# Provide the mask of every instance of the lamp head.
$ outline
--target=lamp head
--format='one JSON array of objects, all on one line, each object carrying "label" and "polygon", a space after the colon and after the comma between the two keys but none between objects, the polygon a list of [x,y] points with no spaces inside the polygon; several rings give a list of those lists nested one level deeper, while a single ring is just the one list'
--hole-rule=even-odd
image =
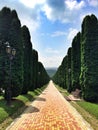
[{"label": "lamp head", "polygon": [[6,47],[6,51],[9,55],[11,52],[11,48],[8,44]]},{"label": "lamp head", "polygon": [[16,49],[13,48],[12,51],[12,55],[15,56],[16,54]]}]

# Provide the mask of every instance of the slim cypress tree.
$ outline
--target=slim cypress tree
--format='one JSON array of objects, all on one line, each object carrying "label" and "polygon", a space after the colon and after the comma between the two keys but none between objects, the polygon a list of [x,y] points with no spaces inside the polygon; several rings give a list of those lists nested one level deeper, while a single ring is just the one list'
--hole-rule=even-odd
[{"label": "slim cypress tree", "polygon": [[9,40],[9,32],[11,20],[11,10],[9,8],[5,7],[0,11],[0,87],[3,88],[5,87],[7,81],[8,82],[7,80],[6,82],[6,78],[8,75],[8,69],[9,67],[10,66],[6,65],[8,61],[7,60],[6,51],[6,47],[5,42]]},{"label": "slim cypress tree", "polygon": [[[11,47],[15,48],[17,51],[16,56],[13,60],[12,65],[12,79],[11,83],[12,97],[15,96],[19,95],[21,92],[23,81],[23,46],[21,40],[21,27],[20,20],[18,18],[17,14],[15,10],[11,11],[9,8],[5,7],[1,10],[0,15],[0,38],[1,44],[0,42],[2,50],[1,51],[0,62],[0,80],[2,81],[1,83],[5,90],[5,95],[6,93],[8,84],[9,86],[10,69],[9,71],[10,66],[8,54],[7,56],[5,48],[7,46],[4,44],[7,40],[9,42]],[[4,76],[5,77],[1,77],[3,74]],[[3,69],[3,73],[1,72]]]},{"label": "slim cypress tree", "polygon": [[66,69],[67,65],[67,57],[66,55],[63,59],[63,60],[56,73],[53,77],[54,82],[58,84],[64,88],[67,88],[66,81],[66,71],[67,67]]},{"label": "slim cypress tree", "polygon": [[25,26],[23,26],[22,29],[22,38],[24,53],[24,57],[22,58],[24,58],[23,62],[24,72],[23,74],[24,78],[23,85],[22,94],[26,94],[28,92],[30,85],[31,87],[32,75],[32,65],[33,67],[32,62],[32,44],[30,40],[31,38],[30,39],[30,34],[28,28]]},{"label": "slim cypress tree", "polygon": [[81,56],[80,49],[80,40],[81,36],[80,31],[74,38],[72,44],[72,51],[71,58],[72,56],[71,61],[71,66],[72,72],[71,70],[72,78],[72,90],[74,91],[76,88],[81,89],[80,86],[79,80],[80,72],[81,64],[80,66],[81,62],[81,59],[80,54]]},{"label": "slim cypress tree", "polygon": [[40,62],[38,62],[38,87],[41,87],[49,82],[49,78],[50,79],[42,63]]},{"label": "slim cypress tree", "polygon": [[11,19],[12,17],[11,24],[9,32],[9,42],[12,47],[16,49],[17,53],[16,51],[16,55],[12,63],[13,63],[12,66],[12,84],[11,82],[12,86],[12,95],[13,97],[18,96],[21,92],[23,85],[23,46],[21,38],[21,24],[16,11],[14,9],[11,13]]},{"label": "slim cypress tree", "polygon": [[33,49],[32,52],[32,65],[33,63],[32,68],[33,68],[32,71],[32,85],[30,86],[30,90],[33,90],[37,88],[38,84],[38,52],[37,51]]},{"label": "slim cypress tree", "polygon": [[82,32],[81,49],[81,72],[80,81],[82,88],[82,92],[84,99],[88,100],[89,101],[98,101],[98,22],[97,18],[93,15],[89,16],[86,16],[82,24]]},{"label": "slim cypress tree", "polygon": [[67,59],[68,57],[67,62],[68,62],[67,65],[67,70],[66,68],[67,72],[66,73],[68,74],[66,74],[67,88],[68,92],[71,92],[72,90],[72,82],[71,75],[72,71],[71,64],[71,58],[72,48],[71,46],[68,50],[67,55],[68,55]]}]

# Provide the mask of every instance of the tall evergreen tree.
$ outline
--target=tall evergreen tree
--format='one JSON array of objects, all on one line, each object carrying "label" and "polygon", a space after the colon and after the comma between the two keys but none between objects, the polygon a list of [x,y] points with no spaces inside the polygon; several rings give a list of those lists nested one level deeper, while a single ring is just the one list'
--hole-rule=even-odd
[{"label": "tall evergreen tree", "polygon": [[9,40],[9,32],[11,20],[11,10],[8,8],[4,7],[0,12],[0,87],[3,88],[4,88],[5,84],[6,84],[6,80],[5,80],[8,74],[8,69],[6,69],[7,67],[5,65],[7,62],[6,50],[6,46],[5,42]]},{"label": "tall evergreen tree", "polygon": [[98,101],[98,22],[97,18],[93,15],[89,16],[86,16],[82,24],[82,33],[81,50],[81,73],[80,80],[82,88],[82,92],[84,99],[88,100],[89,101]]},{"label": "tall evergreen tree", "polygon": [[15,10],[14,9],[11,13],[12,20],[11,22],[11,26],[9,32],[9,42],[12,47],[16,49],[17,53],[16,51],[16,55],[12,63],[13,63],[12,68],[12,96],[15,97],[13,96],[18,96],[21,92],[23,85],[23,46],[21,38],[21,24],[19,19]]},{"label": "tall evergreen tree", "polygon": [[33,90],[37,88],[38,84],[38,52],[37,51],[33,49],[32,52],[32,61],[33,63],[32,68],[33,66],[32,73],[32,85],[30,86],[30,90]]},{"label": "tall evergreen tree", "polygon": [[38,62],[38,87],[40,87],[48,83],[50,78],[49,77],[42,63],[40,62]]},{"label": "tall evergreen tree", "polygon": [[72,51],[72,47],[71,46],[68,50],[67,55],[68,56],[67,59],[68,57],[67,63],[68,61],[67,66],[66,79],[67,84],[67,88],[68,92],[71,92],[72,90],[72,83],[71,74],[72,70],[71,65],[71,58],[72,54],[71,56]]},{"label": "tall evergreen tree", "polygon": [[[12,97],[15,96],[19,95],[21,91],[22,87],[23,79],[23,46],[21,40],[21,25],[16,12],[15,10],[11,11],[9,8],[5,7],[0,11],[0,35],[1,47],[2,51],[1,49],[0,64],[0,81],[2,81],[1,84],[1,86],[4,86],[5,92],[6,94],[7,87],[9,83],[10,69],[9,71],[10,66],[9,59],[8,55],[7,55],[5,50],[6,46],[4,43],[7,41],[9,42],[11,47],[16,49],[17,50],[16,57],[16,59],[15,57],[12,63],[12,81],[11,83]],[[1,77],[3,74],[4,76],[5,77]],[[2,66],[3,68],[3,73],[2,70]]]},{"label": "tall evergreen tree", "polygon": [[80,66],[81,62],[81,58],[80,55],[81,57],[80,48],[80,38],[81,36],[80,31],[74,38],[72,44],[72,51],[71,58],[72,56],[71,61],[71,67],[72,71],[71,69],[72,81],[72,90],[74,91],[76,88],[81,89],[80,86],[79,80],[81,65]]},{"label": "tall evergreen tree", "polygon": [[[9,8],[5,7],[0,11],[0,88],[6,89],[5,90],[5,98],[7,98],[8,94],[7,95],[8,91],[8,87],[10,90],[11,87],[11,91],[9,91],[10,92],[12,92],[11,95],[13,97],[17,96],[22,93],[22,94],[26,94],[28,91],[29,90],[33,90],[40,86],[38,85],[43,85],[49,81],[49,76],[48,76],[44,67],[42,64],[38,62],[38,55],[37,51],[32,49],[31,37],[30,36],[29,29],[25,26],[24,25],[21,29],[21,24],[17,14],[15,10],[12,10],[12,12]],[[13,62],[10,62],[9,57],[9,56],[6,52],[6,41],[9,42],[9,43],[11,47],[16,49],[16,55],[13,60]],[[9,87],[7,86],[10,85],[10,75],[11,77],[11,86]],[[39,78],[39,71],[41,76]],[[12,70],[12,73],[9,71]],[[12,56],[11,59],[12,61]],[[40,80],[40,84],[39,82]],[[10,68],[11,66],[11,69]]]},{"label": "tall evergreen tree", "polygon": [[67,62],[67,57],[66,55],[63,59],[63,60],[57,71],[53,77],[53,81],[64,88],[67,88],[66,81],[66,76]]},{"label": "tall evergreen tree", "polygon": [[32,69],[33,65],[32,61],[33,63],[32,56],[32,44],[30,39],[31,39],[29,31],[27,27],[25,26],[23,26],[22,29],[22,39],[24,51],[24,58],[23,56],[24,59],[23,60],[24,74],[23,73],[24,79],[22,93],[25,94],[28,92],[29,88],[32,84]]}]

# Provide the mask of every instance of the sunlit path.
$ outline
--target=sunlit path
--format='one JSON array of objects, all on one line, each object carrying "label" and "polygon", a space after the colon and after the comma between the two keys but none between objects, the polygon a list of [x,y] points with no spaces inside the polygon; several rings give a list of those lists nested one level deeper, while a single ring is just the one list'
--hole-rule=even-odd
[{"label": "sunlit path", "polygon": [[6,129],[8,130],[92,130],[92,129],[88,123],[84,121],[82,117],[79,114],[63,97],[59,92],[54,85],[52,81],[51,80],[47,88],[43,92],[31,105],[25,112],[25,113],[20,116],[9,128]]}]

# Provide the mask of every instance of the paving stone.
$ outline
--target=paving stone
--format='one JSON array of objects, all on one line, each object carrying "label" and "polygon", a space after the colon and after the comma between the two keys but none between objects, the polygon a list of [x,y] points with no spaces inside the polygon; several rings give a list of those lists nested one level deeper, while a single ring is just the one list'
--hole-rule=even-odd
[{"label": "paving stone", "polygon": [[33,102],[32,103],[24,113],[8,127],[6,130],[93,130],[90,125],[86,122],[76,110],[70,105],[68,101],[64,99],[64,98],[57,89],[54,85],[52,81],[51,80],[48,86],[40,96]]}]

